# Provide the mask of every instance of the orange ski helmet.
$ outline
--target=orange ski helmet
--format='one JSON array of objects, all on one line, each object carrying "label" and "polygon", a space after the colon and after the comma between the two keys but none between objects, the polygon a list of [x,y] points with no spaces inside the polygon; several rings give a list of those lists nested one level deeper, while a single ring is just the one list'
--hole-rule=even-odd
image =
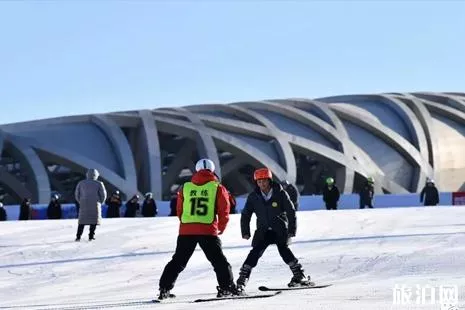
[{"label": "orange ski helmet", "polygon": [[260,168],[256,170],[255,169],[254,176],[254,180],[256,181],[259,179],[272,179],[272,171],[267,168]]}]

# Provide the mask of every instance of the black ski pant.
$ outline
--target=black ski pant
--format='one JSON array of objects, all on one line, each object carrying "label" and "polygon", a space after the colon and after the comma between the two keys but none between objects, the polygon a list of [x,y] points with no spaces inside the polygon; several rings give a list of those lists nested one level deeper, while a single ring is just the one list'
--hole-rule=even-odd
[{"label": "black ski pant", "polygon": [[369,208],[373,208],[373,205],[371,200],[369,201],[360,201],[359,207],[360,209],[364,209],[366,205]]},{"label": "black ski pant", "polygon": [[[79,240],[81,238],[81,234],[82,236],[84,230],[85,224],[79,224],[78,227],[76,236]],[[89,238],[93,238],[95,234],[96,226],[98,225],[94,224],[91,224],[89,230]]]},{"label": "black ski pant", "polygon": [[329,210],[337,210],[337,202],[330,202],[326,203],[326,209]]},{"label": "black ski pant", "polygon": [[288,246],[287,242],[277,242],[276,234],[272,230],[268,230],[265,234],[264,238],[254,246],[248,255],[243,265],[247,265],[253,268],[257,265],[258,261],[265,251],[270,244],[276,244],[279,253],[285,263],[288,264],[292,262],[297,260],[296,258]]},{"label": "black ski pant", "polygon": [[176,249],[171,261],[166,265],[159,281],[159,289],[172,290],[179,275],[185,268],[193,253],[198,243],[199,244],[205,255],[212,265],[216,274],[218,284],[221,288],[228,289],[234,282],[231,266],[223,253],[221,240],[217,236],[203,235],[180,235],[177,239]]}]

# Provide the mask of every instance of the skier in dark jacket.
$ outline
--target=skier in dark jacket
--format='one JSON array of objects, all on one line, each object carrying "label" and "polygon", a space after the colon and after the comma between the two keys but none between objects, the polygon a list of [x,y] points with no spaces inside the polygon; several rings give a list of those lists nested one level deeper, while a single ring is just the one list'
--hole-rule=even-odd
[{"label": "skier in dark jacket", "polygon": [[254,171],[254,179],[257,184],[256,189],[248,195],[244,208],[241,213],[241,228],[242,238],[247,240],[251,237],[250,226],[250,222],[253,212],[256,216],[256,230],[252,242],[252,249],[241,267],[237,284],[237,289],[243,292],[249,278],[252,270],[257,264],[259,259],[269,245],[276,244],[280,255],[285,263],[289,266],[293,274],[289,287],[303,285],[310,285],[310,277],[305,276],[304,271],[301,265],[288,246],[289,239],[295,236],[296,232],[296,213],[292,202],[287,193],[280,184],[272,181],[272,172],[267,168],[261,168]]},{"label": "skier in dark jacket", "polygon": [[7,219],[7,214],[5,209],[4,208],[3,203],[0,202],[0,221],[6,221]]},{"label": "skier in dark jacket", "polygon": [[334,179],[330,177],[326,179],[326,185],[323,190],[323,201],[325,202],[327,211],[328,210],[337,210],[338,200],[339,202],[340,194],[339,190],[337,187],[334,183]]},{"label": "skier in dark jacket", "polygon": [[136,217],[137,210],[139,210],[140,206],[138,200],[139,202],[139,195],[134,195],[130,200],[126,202],[126,208],[125,212],[124,217]]},{"label": "skier in dark jacket", "polygon": [[364,209],[366,205],[369,208],[373,208],[374,187],[373,185],[375,180],[371,177],[369,177],[365,183],[359,194],[360,198],[359,205],[360,209]]},{"label": "skier in dark jacket", "polygon": [[422,190],[420,196],[420,202],[424,202],[424,206],[436,206],[439,202],[439,193],[437,188],[436,188],[434,180],[430,179],[428,179],[425,186]]},{"label": "skier in dark jacket", "polygon": [[122,205],[122,201],[120,196],[120,192],[117,190],[108,198],[106,202],[107,206],[107,210],[106,217],[109,218],[119,218],[120,216],[120,208]]},{"label": "skier in dark jacket", "polygon": [[294,209],[297,211],[299,208],[299,204],[300,194],[297,188],[297,187],[292,184],[287,180],[286,180],[281,183],[281,184],[283,188],[288,194],[290,198],[294,205]]},{"label": "skier in dark jacket", "polygon": [[25,197],[20,206],[20,209],[19,220],[30,220],[32,215],[32,208],[31,206],[30,199]]},{"label": "skier in dark jacket", "polygon": [[155,201],[153,198],[153,194],[151,193],[146,193],[145,195],[145,199],[142,206],[142,215],[145,217],[155,217],[158,213],[158,209]]},{"label": "skier in dark jacket", "polygon": [[62,217],[62,208],[60,203],[58,199],[59,199],[59,196],[56,194],[54,194],[48,206],[47,211],[47,218],[50,219],[61,219]]}]

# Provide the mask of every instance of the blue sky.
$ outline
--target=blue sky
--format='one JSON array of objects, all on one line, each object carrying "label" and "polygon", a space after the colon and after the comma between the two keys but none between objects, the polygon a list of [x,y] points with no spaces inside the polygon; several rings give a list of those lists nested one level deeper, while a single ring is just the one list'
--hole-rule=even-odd
[{"label": "blue sky", "polygon": [[0,2],[0,124],[59,116],[207,103],[225,103],[236,101],[291,97],[313,98],[341,94],[401,91],[465,91],[465,1],[385,1],[233,1],[155,1],[36,1]]}]

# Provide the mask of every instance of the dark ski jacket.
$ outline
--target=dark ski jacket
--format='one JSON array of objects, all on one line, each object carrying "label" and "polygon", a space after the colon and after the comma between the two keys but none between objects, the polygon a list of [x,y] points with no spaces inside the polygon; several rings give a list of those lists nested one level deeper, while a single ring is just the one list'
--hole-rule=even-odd
[{"label": "dark ski jacket", "polygon": [[360,202],[363,204],[368,204],[372,202],[374,195],[374,186],[367,182],[365,182],[359,194],[360,196]]},{"label": "dark ski jacket", "polygon": [[155,217],[158,213],[158,209],[155,200],[152,198],[148,199],[145,199],[142,206],[142,215],[145,217]]},{"label": "dark ski jacket", "polygon": [[50,219],[61,219],[62,217],[62,211],[61,204],[57,201],[51,201],[48,206],[47,211],[47,218]]},{"label": "dark ski jacket", "polygon": [[433,206],[438,204],[439,202],[439,194],[437,189],[434,185],[430,186],[426,185],[421,192],[420,197],[420,202],[424,202],[425,207],[426,206]]},{"label": "dark ski jacket", "polygon": [[140,206],[137,200],[133,198],[126,203],[126,208],[125,212],[124,217],[136,217],[137,210],[141,207]]},{"label": "dark ski jacket", "polygon": [[30,220],[32,215],[32,210],[31,205],[29,200],[25,199],[24,199],[20,206],[20,209],[19,220]]},{"label": "dark ski jacket", "polygon": [[337,203],[339,200],[340,196],[340,192],[337,186],[333,185],[331,189],[326,185],[323,190],[323,201],[327,204],[337,204]]},{"label": "dark ski jacket", "polygon": [[273,192],[270,200],[265,201],[258,187],[248,195],[245,205],[241,213],[241,230],[242,236],[248,235],[251,236],[250,229],[250,222],[252,214],[256,214],[256,230],[252,242],[252,246],[258,245],[265,237],[267,231],[272,230],[276,235],[277,243],[283,244],[288,242],[290,236],[295,236],[296,232],[296,213],[292,202],[289,197],[288,193],[284,190],[280,184],[272,182],[272,188]]},{"label": "dark ski jacket", "polygon": [[6,221],[7,219],[7,214],[5,209],[3,208],[5,207],[0,207],[0,221]]}]

